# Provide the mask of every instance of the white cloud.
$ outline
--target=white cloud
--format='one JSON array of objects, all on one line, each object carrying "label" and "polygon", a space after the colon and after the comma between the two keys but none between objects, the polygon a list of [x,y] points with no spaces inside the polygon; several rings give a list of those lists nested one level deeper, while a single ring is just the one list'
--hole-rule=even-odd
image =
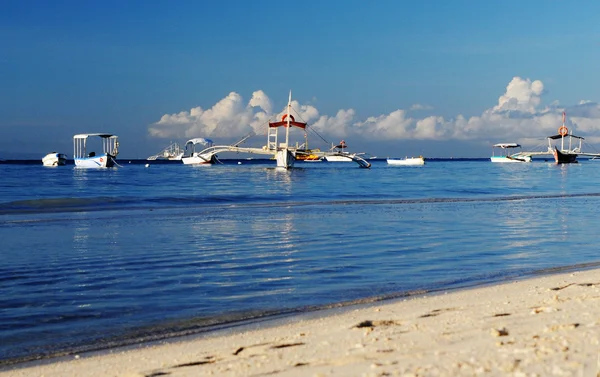
[{"label": "white cloud", "polygon": [[417,104],[413,104],[410,108],[410,110],[416,111],[421,110],[433,110],[433,107],[429,105]]},{"label": "white cloud", "polygon": [[[339,139],[367,141],[422,140],[454,140],[490,142],[530,142],[534,140],[544,140],[546,136],[556,133],[562,122],[562,112],[567,111],[567,127],[576,129],[576,134],[584,136],[589,140],[592,135],[600,132],[600,107],[598,103],[586,100],[569,107],[561,107],[557,101],[542,106],[542,96],[546,93],[542,81],[514,77],[508,84],[504,93],[499,96],[498,103],[485,110],[479,115],[466,118],[459,113],[451,119],[433,115],[422,118],[408,116],[410,110],[431,110],[431,106],[414,104],[408,110],[398,109],[386,114],[370,116],[363,120],[357,119],[355,109],[341,109],[334,116],[320,115],[318,109],[312,105],[302,105],[294,100],[292,106],[296,120],[306,122],[321,135],[334,141]],[[232,92],[209,109],[205,110],[199,107],[177,113],[163,115],[160,120],[149,127],[150,135],[158,138],[209,137],[217,139],[221,137],[244,136],[252,129],[258,134],[263,134],[269,120],[280,119],[284,111],[273,113],[273,102],[261,89],[254,92],[246,105],[239,94]]]},{"label": "white cloud", "polygon": [[511,110],[524,111],[522,112],[534,113],[541,102],[541,96],[544,91],[544,86],[542,82],[538,80],[532,81],[529,79],[523,79],[519,77],[514,77],[506,88],[505,94],[500,97],[497,105],[493,109],[494,111]]}]

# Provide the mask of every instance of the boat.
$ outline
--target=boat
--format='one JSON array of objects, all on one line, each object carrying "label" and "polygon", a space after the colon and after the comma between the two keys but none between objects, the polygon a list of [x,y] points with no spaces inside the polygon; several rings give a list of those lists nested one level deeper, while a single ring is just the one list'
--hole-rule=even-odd
[{"label": "boat", "polygon": [[57,166],[62,166],[66,165],[67,156],[64,154],[55,152],[51,152],[42,158],[43,167],[44,166],[50,166],[48,167]]},{"label": "boat", "polygon": [[307,149],[305,150],[301,149],[297,149],[295,153],[296,153],[295,156],[296,160],[300,161],[309,162],[319,162],[323,161],[323,157],[316,154],[314,153],[316,152],[320,152],[320,150],[318,149],[311,150]]},{"label": "boat", "polygon": [[558,130],[558,134],[549,136],[547,137],[548,141],[548,152],[552,154],[557,164],[578,163],[577,158],[579,154],[582,154],[582,142],[584,138],[579,136],[573,135],[565,125],[566,113],[563,111],[563,121]]},{"label": "boat", "polygon": [[[78,134],[73,136],[74,146],[74,158],[75,166],[79,168],[105,168],[112,167],[116,165],[115,159],[118,154],[119,141],[116,135],[105,133],[90,133],[88,134]],[[101,152],[97,153],[89,150],[97,147],[101,148]],[[90,138],[101,140],[99,141],[88,143]]]},{"label": "boat", "polygon": [[326,154],[324,157],[326,161],[331,162],[352,162],[354,157],[358,155],[357,153],[351,153],[344,150],[347,146],[346,142],[342,139],[339,144],[333,146],[330,150],[334,154]]},{"label": "boat", "polygon": [[387,159],[387,163],[390,165],[401,166],[420,166],[425,164],[425,159],[421,156],[417,157],[405,157],[404,159],[390,158]]},{"label": "boat", "polygon": [[531,162],[532,158],[529,154],[524,154],[521,150],[521,145],[516,143],[499,143],[494,145],[493,146],[493,156],[490,158],[491,162],[508,163],[512,163]]},{"label": "boat", "polygon": [[215,163],[217,160],[217,155],[211,152],[207,153],[202,153],[202,151],[213,146],[214,142],[210,139],[202,138],[193,138],[186,142],[184,155],[180,158],[184,165],[209,165]]},{"label": "boat", "polygon": [[147,160],[181,160],[184,155],[184,149],[177,143],[171,143],[168,147],[164,148],[161,152],[147,158]]},{"label": "boat", "polygon": [[[281,121],[271,122],[268,123],[267,145],[266,150],[274,152],[277,163],[277,168],[292,169],[297,158],[297,152],[296,148],[290,146],[290,129],[294,127],[306,130],[307,123],[296,121],[294,117],[291,113],[292,108],[291,101],[291,89],[290,91],[286,111],[282,116]],[[278,130],[281,126],[285,128],[285,141],[280,143],[278,135]]]},{"label": "boat", "polygon": [[305,140],[303,144],[295,148],[295,158],[297,161],[312,162],[319,162],[323,161],[323,156],[320,149],[316,148],[317,149],[308,149],[308,136],[306,132],[304,133]]}]

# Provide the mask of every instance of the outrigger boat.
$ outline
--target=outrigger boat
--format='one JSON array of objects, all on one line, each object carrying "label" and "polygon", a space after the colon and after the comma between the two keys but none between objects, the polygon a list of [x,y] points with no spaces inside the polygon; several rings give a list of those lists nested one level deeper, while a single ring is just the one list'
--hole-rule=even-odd
[{"label": "outrigger boat", "polygon": [[[74,158],[75,166],[81,168],[100,168],[113,167],[116,163],[115,159],[118,154],[118,148],[119,144],[117,135],[101,133],[93,133],[89,134],[78,134],[73,137],[74,143]],[[88,153],[88,149],[91,149],[88,143],[88,137],[99,138],[101,141],[102,152],[98,154],[94,151]]]},{"label": "outrigger boat", "polygon": [[[559,127],[557,135],[548,136],[548,150],[553,154],[556,164],[573,163],[577,163],[577,157],[581,152],[583,137],[573,135],[565,125],[566,113],[563,111],[563,121],[561,126]],[[553,145],[553,141],[557,140],[560,140],[560,150],[557,145]],[[576,143],[572,143],[574,139]]]},{"label": "outrigger boat", "polygon": [[[195,138],[187,141],[185,147],[185,151],[183,156],[181,159],[182,163],[188,165],[207,165],[215,163],[217,160],[216,154],[212,153],[203,153],[204,150],[213,146],[213,141],[209,139],[203,138]],[[196,147],[201,146],[201,149]]]},{"label": "outrigger boat", "polygon": [[[531,162],[532,158],[531,155],[524,154],[521,150],[521,145],[516,143],[499,143],[494,145],[493,146],[493,156],[490,158],[491,162],[510,163]],[[514,153],[511,151],[517,150],[518,148],[518,152]],[[501,150],[500,154],[495,152]]]},{"label": "outrigger boat", "polygon": [[595,158],[600,156],[598,153],[588,153],[582,151],[583,137],[572,134],[572,130],[568,129],[565,124],[566,118],[566,113],[563,111],[562,118],[562,124],[558,129],[558,134],[549,136],[547,137],[548,143],[547,150],[542,152],[521,152],[530,155],[552,155],[557,164],[562,164],[577,163],[577,157],[581,155]]},{"label": "outrigger boat", "polygon": [[331,153],[324,156],[325,160],[329,162],[353,162],[354,158],[365,153],[351,153],[344,150],[348,147],[345,140],[341,140],[339,144],[332,146],[330,150]]},{"label": "outrigger boat", "polygon": [[[218,161],[216,157],[216,153],[228,152],[269,155],[274,157],[277,162],[277,167],[282,168],[289,169],[293,167],[296,160],[315,161],[331,156],[340,156],[347,157],[352,161],[356,162],[361,168],[370,168],[372,164],[355,154],[350,155],[343,154],[338,151],[331,151],[323,152],[317,149],[307,149],[307,143],[301,146],[292,146],[290,143],[290,129],[293,127],[300,128],[306,131],[307,123],[297,121],[291,113],[291,91],[290,91],[287,108],[280,121],[268,122],[267,140],[267,144],[261,148],[243,147],[239,145],[249,138],[257,134],[253,131],[237,143],[230,145],[213,145],[212,141],[202,138],[191,139],[186,144],[186,151],[182,159],[183,164],[212,164]],[[285,142],[280,142],[278,132],[281,127],[285,127]],[[205,148],[197,152],[196,146],[202,144]]]},{"label": "outrigger boat", "polygon": [[154,155],[147,158],[147,160],[181,160],[184,155],[184,151],[178,143],[172,143],[160,152]]}]

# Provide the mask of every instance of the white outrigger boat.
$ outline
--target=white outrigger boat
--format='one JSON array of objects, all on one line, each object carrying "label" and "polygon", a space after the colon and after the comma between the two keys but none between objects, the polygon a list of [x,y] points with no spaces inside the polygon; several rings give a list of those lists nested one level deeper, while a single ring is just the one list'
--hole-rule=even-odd
[{"label": "white outrigger boat", "polygon": [[347,148],[347,143],[342,139],[338,145],[332,145],[330,149],[331,153],[324,156],[325,160],[329,162],[352,162],[354,158],[365,153],[351,153],[344,150]]},{"label": "white outrigger boat", "polygon": [[390,165],[401,166],[420,166],[425,165],[425,159],[421,156],[417,157],[407,157],[403,159],[392,158],[388,158],[386,162]]},{"label": "white outrigger boat", "polygon": [[174,142],[160,152],[147,158],[147,160],[151,161],[158,160],[181,160],[184,155],[184,150],[179,144]]},{"label": "white outrigger boat", "polygon": [[203,138],[194,138],[187,141],[185,147],[185,151],[181,159],[182,163],[188,165],[208,165],[212,164],[216,162],[216,154],[212,153],[203,153],[204,150],[213,146],[213,141],[209,139]]},{"label": "white outrigger boat", "polygon": [[[521,150],[521,145],[516,143],[500,143],[493,145],[493,156],[490,158],[491,162],[504,163],[514,163],[531,162],[532,160],[531,155],[523,153]],[[495,152],[499,150],[501,151],[499,154]],[[513,151],[518,150],[517,153]]]},{"label": "white outrigger boat", "polygon": [[[201,138],[191,139],[186,144],[186,151],[181,160],[185,165],[209,165],[218,162],[217,153],[226,152],[247,153],[251,154],[270,155],[277,161],[277,167],[288,169],[293,168],[295,161],[300,160],[306,161],[308,160],[315,161],[332,156],[338,156],[349,157],[349,161],[354,161],[362,168],[368,168],[372,165],[357,154],[345,155],[338,151],[334,151],[322,152],[317,149],[307,149],[307,144],[300,146],[292,146],[290,142],[290,131],[291,127],[302,128],[306,133],[307,123],[296,121],[294,117],[291,113],[292,108],[291,103],[291,90],[290,92],[286,111],[282,114],[280,119],[273,122],[268,121],[267,140],[267,144],[261,148],[243,147],[239,147],[243,142],[249,138],[257,134],[253,131],[235,144],[229,145],[213,145],[212,140]],[[277,131],[282,127],[285,128],[285,140],[281,142]],[[197,145],[201,145],[205,148],[197,152]]]},{"label": "white outrigger boat", "polygon": [[51,152],[42,158],[43,167],[44,166],[52,167],[57,166],[62,166],[66,165],[67,156],[64,154],[55,152]]},{"label": "white outrigger boat", "polygon": [[[91,133],[89,134],[78,134],[73,137],[74,143],[74,158],[75,166],[81,168],[102,168],[113,167],[116,163],[115,159],[118,154],[118,145],[119,147],[118,137],[115,135],[103,133]],[[88,144],[88,137],[100,138],[102,151],[100,154],[93,151],[87,152],[91,148]]]}]

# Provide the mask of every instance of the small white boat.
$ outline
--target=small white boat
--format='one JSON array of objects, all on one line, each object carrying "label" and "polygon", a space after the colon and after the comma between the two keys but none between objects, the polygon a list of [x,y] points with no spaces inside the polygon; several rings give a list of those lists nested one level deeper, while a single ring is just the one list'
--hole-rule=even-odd
[{"label": "small white boat", "polygon": [[386,162],[390,165],[405,166],[420,166],[425,164],[425,159],[421,156],[417,157],[407,157],[403,159],[392,158],[388,158]]},{"label": "small white boat", "polygon": [[183,156],[181,159],[182,163],[188,165],[207,165],[212,164],[216,162],[216,155],[212,152],[206,153],[202,153],[204,150],[213,146],[213,141],[209,139],[203,138],[195,138],[187,141],[185,147],[185,151]]},{"label": "small white boat", "polygon": [[[73,137],[74,143],[74,158],[75,166],[79,168],[100,168],[113,167],[116,163],[115,159],[118,153],[118,138],[116,135],[101,133],[92,133],[90,134],[78,134]],[[93,142],[88,143],[90,136],[94,139],[100,139]],[[102,152],[89,151],[90,149],[94,149],[97,148]]]},{"label": "small white boat", "polygon": [[66,165],[67,156],[65,154],[54,152],[52,152],[48,154],[42,159],[43,165],[44,166],[50,166],[48,167],[57,166],[62,166]]},{"label": "small white boat", "polygon": [[[494,145],[493,146],[493,156],[490,158],[491,162],[508,163],[532,162],[532,156],[521,153],[521,145],[514,143],[499,143]],[[499,150],[502,152],[497,152]],[[514,151],[519,150],[516,152]]]}]

